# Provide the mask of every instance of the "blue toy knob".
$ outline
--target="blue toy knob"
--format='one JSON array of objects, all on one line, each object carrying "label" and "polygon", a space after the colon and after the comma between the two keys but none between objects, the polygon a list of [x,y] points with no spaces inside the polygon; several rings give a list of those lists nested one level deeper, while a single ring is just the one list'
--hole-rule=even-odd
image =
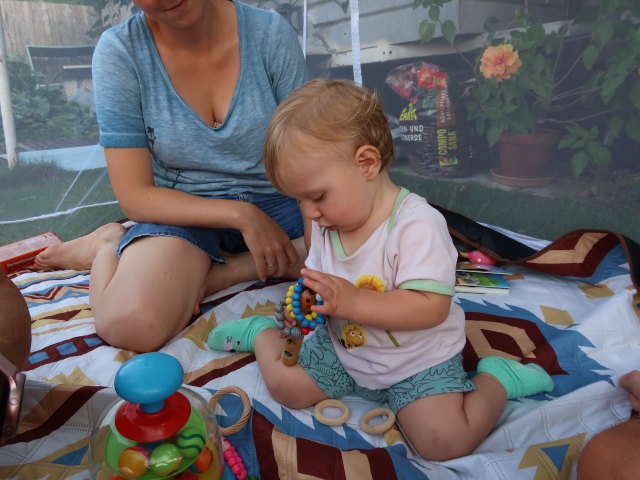
[{"label": "blue toy knob", "polygon": [[164,400],[177,391],[181,385],[184,377],[184,372],[180,363],[173,357],[164,353],[154,352],[137,355],[122,365],[115,377],[115,390],[120,397],[129,402],[140,404],[140,409],[146,413],[155,413],[164,407]]},{"label": "blue toy knob", "polygon": [[114,422],[119,433],[126,438],[138,442],[148,442],[162,440],[174,434],[184,426],[190,417],[191,411],[189,400],[178,391],[183,381],[184,373],[181,365],[174,357],[162,353],[154,352],[139,355],[125,362],[120,368],[115,378],[115,390],[125,401],[117,411]]}]

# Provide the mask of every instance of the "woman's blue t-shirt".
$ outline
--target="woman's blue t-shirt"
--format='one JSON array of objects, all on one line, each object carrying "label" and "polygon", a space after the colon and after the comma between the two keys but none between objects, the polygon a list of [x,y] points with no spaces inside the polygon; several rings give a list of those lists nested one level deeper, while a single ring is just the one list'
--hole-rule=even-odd
[{"label": "woman's blue t-shirt", "polygon": [[101,37],[93,55],[93,78],[101,146],[115,148],[148,147],[151,154],[156,185],[176,189],[197,195],[212,196],[246,193],[275,193],[266,176],[262,162],[262,150],[266,128],[277,105],[293,90],[306,81],[305,61],[293,28],[279,14],[236,2],[241,61],[240,72],[232,102],[223,124],[217,128],[209,127],[179,95],[172,85],[154,43],[144,14],[140,12],[124,23],[107,30]]}]

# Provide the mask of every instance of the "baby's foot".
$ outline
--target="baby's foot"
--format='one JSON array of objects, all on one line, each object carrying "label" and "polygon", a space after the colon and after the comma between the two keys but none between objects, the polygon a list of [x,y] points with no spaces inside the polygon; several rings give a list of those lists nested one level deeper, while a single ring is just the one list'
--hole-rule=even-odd
[{"label": "baby's foot", "polygon": [[272,317],[258,316],[254,316],[247,318],[224,323],[217,326],[209,334],[207,342],[210,348],[220,351],[233,352],[253,352],[254,342],[255,337],[263,330],[267,328],[273,328],[277,325],[275,321]]},{"label": "baby's foot", "polygon": [[543,368],[536,364],[523,364],[514,360],[496,356],[489,356],[481,359],[477,368],[478,372],[484,372],[496,378],[503,386],[507,394],[508,399],[518,398],[546,392],[551,392],[554,388],[554,384],[553,380]]},{"label": "baby's foot", "polygon": [[89,270],[99,248],[107,243],[112,243],[115,249],[118,243],[123,236],[126,230],[121,224],[115,223],[111,223],[102,226],[86,235],[70,241],[51,246],[46,249],[37,255],[34,262],[35,266],[40,269],[60,269]]}]

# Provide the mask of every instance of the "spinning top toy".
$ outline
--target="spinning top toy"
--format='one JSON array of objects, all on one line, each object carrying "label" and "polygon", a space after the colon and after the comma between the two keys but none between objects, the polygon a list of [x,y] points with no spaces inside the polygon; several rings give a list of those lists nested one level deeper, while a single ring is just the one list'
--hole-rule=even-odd
[{"label": "spinning top toy", "polygon": [[179,362],[172,356],[157,352],[138,355],[122,365],[116,375],[114,384],[116,392],[121,398],[112,404],[101,417],[91,436],[89,461],[91,479],[96,480],[135,479],[146,480],[187,478],[197,478],[201,480],[219,480],[222,476],[223,468],[221,436],[213,411],[200,395],[182,386],[184,372]]}]

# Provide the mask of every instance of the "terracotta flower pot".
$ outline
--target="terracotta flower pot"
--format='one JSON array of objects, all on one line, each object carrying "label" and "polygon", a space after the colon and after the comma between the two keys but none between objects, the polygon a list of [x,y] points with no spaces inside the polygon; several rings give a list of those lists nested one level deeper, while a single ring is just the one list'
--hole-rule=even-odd
[{"label": "terracotta flower pot", "polygon": [[533,179],[549,177],[548,166],[549,161],[558,144],[561,137],[561,132],[553,129],[540,128],[536,133],[524,134],[503,133],[499,140],[499,152],[500,170],[498,174],[504,177]]}]

